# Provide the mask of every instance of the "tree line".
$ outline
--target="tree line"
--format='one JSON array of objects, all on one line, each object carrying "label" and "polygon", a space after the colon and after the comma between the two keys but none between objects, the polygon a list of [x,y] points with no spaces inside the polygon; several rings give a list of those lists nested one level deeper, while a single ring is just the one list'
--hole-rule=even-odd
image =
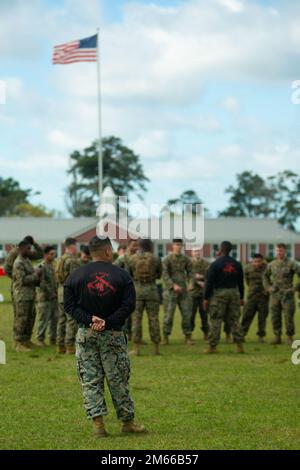
[{"label": "tree line", "polygon": [[[229,196],[227,207],[217,214],[221,217],[235,217],[276,218],[283,227],[295,230],[300,218],[300,177],[294,172],[287,170],[267,177],[263,177],[251,171],[245,171],[236,175],[236,182],[225,189],[225,194]],[[127,196],[128,200],[133,192],[142,200],[146,192],[149,180],[144,171],[140,156],[125,145],[120,138],[111,136],[103,139],[102,145],[103,151],[103,170],[104,186],[111,186],[117,196]],[[81,151],[77,150],[71,153],[68,174],[70,182],[66,190],[66,206],[70,214],[75,217],[86,216],[94,216],[99,203],[98,196],[98,149],[97,142],[93,142],[90,146]],[[52,217],[57,215],[56,210],[49,210],[43,205],[35,205],[30,202],[30,198],[38,193],[34,193],[32,189],[22,189],[19,183],[12,178],[5,179],[0,176],[0,216],[15,216]],[[193,211],[197,204],[203,202],[195,190],[189,188],[176,198],[168,200],[164,208],[174,212],[182,211],[184,204],[189,204]],[[206,210],[208,217],[210,212]]]}]

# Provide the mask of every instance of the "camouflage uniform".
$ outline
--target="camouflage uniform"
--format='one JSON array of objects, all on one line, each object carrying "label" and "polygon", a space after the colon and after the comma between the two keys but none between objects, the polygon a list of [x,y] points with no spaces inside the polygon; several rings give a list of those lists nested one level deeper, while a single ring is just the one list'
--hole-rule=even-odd
[{"label": "camouflage uniform", "polygon": [[12,286],[14,294],[15,310],[14,326],[13,329],[15,342],[25,343],[30,341],[31,339],[36,314],[35,309],[35,288],[39,282],[39,278],[34,269],[29,259],[18,255],[13,265],[12,276]]},{"label": "camouflage uniform", "polygon": [[240,294],[238,288],[233,288],[231,289],[215,289],[209,305],[210,322],[209,343],[211,347],[215,347],[218,345],[220,338],[222,322],[226,318],[235,343],[242,343],[244,339],[243,332],[239,322],[240,316]]},{"label": "camouflage uniform", "polygon": [[53,264],[44,262],[40,265],[42,269],[42,274],[39,287],[37,289],[37,299],[38,321],[38,325],[37,340],[44,342],[46,331],[49,324],[49,339],[52,344],[56,342],[56,335],[58,316],[57,284]]},{"label": "camouflage uniform", "polygon": [[[20,247],[16,246],[10,250],[5,261],[4,268],[5,271],[7,275],[10,279],[12,279],[12,275],[14,262],[19,254],[19,248]],[[31,251],[29,255],[29,259],[32,260],[37,260],[43,258],[43,251],[41,247],[36,243],[34,243],[33,246],[34,250]],[[13,283],[11,283],[11,298],[13,309],[14,315],[14,317],[16,312],[15,305],[13,287]]]},{"label": "camouflage uniform", "polygon": [[296,262],[287,259],[281,260],[277,259],[268,264],[264,277],[263,283],[266,290],[271,293],[270,301],[273,329],[276,337],[280,337],[282,333],[282,311],[284,316],[287,336],[292,337],[295,333],[294,317],[295,309],[295,303],[293,281],[295,273],[300,277],[300,267]]},{"label": "camouflage uniform", "polygon": [[[57,260],[55,269],[56,279],[58,282],[58,294],[59,312],[57,328],[57,344],[59,347],[70,346],[74,346],[75,342],[76,333],[78,328],[75,320],[65,313],[64,308],[63,289],[63,285],[68,276],[76,269],[80,267],[80,263],[79,258],[68,253],[65,253]],[[60,268],[62,262],[62,271],[60,274]]]},{"label": "camouflage uniform", "polygon": [[104,394],[104,379],[106,379],[118,418],[124,422],[133,420],[134,416],[134,404],[129,393],[130,364],[128,356],[126,338],[124,332],[106,330],[100,333],[94,331],[90,328],[79,328],[76,339],[76,347],[77,369],[79,378],[83,387],[84,404],[88,418],[107,415],[107,409]]},{"label": "camouflage uniform", "polygon": [[[172,253],[165,257],[163,261],[163,278],[165,286],[168,292],[168,302],[167,311],[165,312],[164,319],[163,333],[166,338],[171,334],[176,306],[179,305],[182,317],[182,330],[185,335],[189,335],[192,333],[191,324],[191,299],[187,291],[187,284],[191,284],[192,280],[192,266],[190,258],[182,254],[177,255]],[[176,293],[173,289],[174,284],[176,284],[183,288],[182,293]]]},{"label": "camouflage uniform", "polygon": [[161,339],[160,335],[159,316],[159,310],[160,306],[158,290],[155,281],[161,277],[162,271],[162,267],[160,259],[149,252],[141,252],[132,256],[130,260],[130,271],[135,284],[136,294],[136,307],[133,318],[133,343],[141,343],[142,339],[142,316],[145,308],[148,316],[150,337],[153,343],[158,344]]},{"label": "camouflage uniform", "polygon": [[191,292],[192,303],[191,327],[193,331],[195,328],[195,320],[198,309],[200,314],[201,320],[201,328],[204,334],[207,335],[209,330],[208,318],[208,314],[204,311],[203,304],[204,297],[203,296],[203,287],[199,284],[199,280],[196,279],[195,275],[198,274],[202,277],[200,282],[204,282],[209,266],[209,262],[202,258],[198,259],[192,257],[192,268],[194,277],[193,280],[193,288]]},{"label": "camouflage uniform", "polygon": [[[118,257],[114,262],[115,265],[121,267],[119,268],[125,269],[130,275],[130,260],[131,256],[127,252],[123,255]],[[124,332],[131,338],[132,334],[132,316],[130,315],[126,320],[124,328]]]},{"label": "camouflage uniform", "polygon": [[247,301],[245,305],[241,324],[245,335],[247,334],[256,313],[258,313],[258,330],[257,335],[261,338],[266,337],[266,322],[268,314],[269,300],[269,295],[265,290],[263,284],[263,278],[267,267],[266,262],[259,268],[255,268],[251,263],[245,267],[245,279],[248,286],[248,292]]}]

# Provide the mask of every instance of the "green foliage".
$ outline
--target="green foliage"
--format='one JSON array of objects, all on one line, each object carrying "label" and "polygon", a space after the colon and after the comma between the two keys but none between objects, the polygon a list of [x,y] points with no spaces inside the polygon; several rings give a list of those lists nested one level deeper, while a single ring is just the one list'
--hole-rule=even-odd
[{"label": "green foliage", "polygon": [[16,206],[13,212],[14,217],[15,216],[26,217],[50,217],[48,218],[54,217],[55,213],[55,211],[48,211],[46,207],[45,206],[41,204],[37,205],[33,205],[29,203],[23,203]]},{"label": "green foliage", "polygon": [[229,206],[218,215],[225,217],[245,217],[276,218],[285,227],[295,231],[296,223],[300,217],[300,179],[298,175],[288,170],[287,170],[264,179],[260,176],[249,171],[246,171],[237,175],[237,186],[230,186],[224,191],[230,195]]},{"label": "green foliage", "polygon": [[[122,143],[121,139],[112,136],[103,139],[102,143],[103,159],[103,185],[112,187],[117,196],[127,196],[134,191],[141,197],[146,190],[145,184],[149,181],[145,175],[140,161],[140,157]],[[67,189],[67,203],[68,209],[73,216],[94,216],[99,203],[98,192],[98,145],[95,141],[90,147],[86,148],[82,151],[74,151],[70,156],[70,167],[68,172],[72,179],[70,184]]]},{"label": "green foliage", "polygon": [[[104,419],[111,436],[102,441],[91,434],[91,422],[86,419],[83,408],[81,387],[77,377],[74,357],[57,355],[53,346],[23,354],[13,352],[11,338],[13,313],[10,303],[0,304],[0,339],[5,339],[8,350],[6,366],[0,366],[0,390],[2,403],[0,425],[0,449],[72,449],[77,450],[92,449],[96,450],[203,449],[300,449],[299,411],[300,366],[291,365],[291,348],[286,345],[279,346],[261,345],[257,343],[255,323],[252,327],[245,346],[247,352],[242,356],[236,354],[234,345],[220,344],[220,354],[207,356],[202,353],[204,346],[197,317],[196,346],[185,347],[180,327],[180,315],[177,311],[170,347],[162,347],[162,356],[152,357],[146,314],[144,318],[144,336],[148,343],[142,350],[142,357],[132,357],[131,391],[135,402],[137,421],[144,423],[150,431],[146,436],[125,436],[121,434],[109,394],[105,394],[110,414]],[[9,300],[9,284],[7,278],[0,278],[0,290]],[[299,311],[296,316],[298,331],[300,327]],[[268,333],[271,337],[270,319]]]},{"label": "green foliage", "polygon": [[31,193],[31,189],[22,189],[19,183],[12,178],[5,179],[0,177],[0,217],[13,215],[15,207],[19,205],[19,204],[28,203],[28,199]]},{"label": "green foliage", "polygon": [[183,192],[178,198],[170,199],[167,201],[166,206],[162,209],[165,210],[166,208],[172,213],[180,213],[184,210],[184,206],[190,206],[191,212],[195,214],[196,213],[197,205],[202,204],[201,200],[195,191],[190,189]]}]

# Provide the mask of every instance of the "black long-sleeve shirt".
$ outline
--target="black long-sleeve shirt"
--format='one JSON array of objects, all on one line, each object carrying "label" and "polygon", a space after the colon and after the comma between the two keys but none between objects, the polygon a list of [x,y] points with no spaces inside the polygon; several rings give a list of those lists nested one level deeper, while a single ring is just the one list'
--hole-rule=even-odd
[{"label": "black long-sleeve shirt", "polygon": [[240,298],[243,299],[244,295],[244,277],[242,265],[237,261],[233,258],[229,256],[220,256],[216,261],[212,263],[208,271],[207,278],[205,285],[204,297],[206,301],[211,298],[213,294],[214,289],[229,288],[234,288],[238,287],[240,294]]},{"label": "black long-sleeve shirt", "polygon": [[126,271],[108,262],[97,261],[81,267],[75,270],[67,279],[64,285],[64,305],[65,311],[75,319],[78,323],[87,326],[91,324],[93,315],[97,316],[105,320],[106,324],[105,328],[120,331],[124,324],[126,319],[135,309],[136,296],[133,281]]}]

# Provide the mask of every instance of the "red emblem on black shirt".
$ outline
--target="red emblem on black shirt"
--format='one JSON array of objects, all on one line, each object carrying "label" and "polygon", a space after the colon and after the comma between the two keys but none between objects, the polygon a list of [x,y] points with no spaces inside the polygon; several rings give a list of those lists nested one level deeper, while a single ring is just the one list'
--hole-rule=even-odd
[{"label": "red emblem on black shirt", "polygon": [[113,287],[105,278],[107,278],[108,274],[103,272],[99,272],[90,276],[93,278],[87,285],[87,287],[90,293],[93,293],[99,296],[103,296],[110,292],[115,293],[117,289]]},{"label": "red emblem on black shirt", "polygon": [[233,274],[237,272],[235,267],[232,263],[228,263],[224,265],[223,272],[227,274]]}]

